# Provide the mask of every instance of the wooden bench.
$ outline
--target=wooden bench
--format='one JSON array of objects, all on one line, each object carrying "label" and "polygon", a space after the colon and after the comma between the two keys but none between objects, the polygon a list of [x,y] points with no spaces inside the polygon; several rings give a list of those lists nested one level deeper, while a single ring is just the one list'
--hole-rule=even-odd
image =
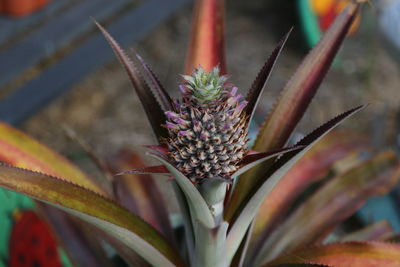
[{"label": "wooden bench", "polygon": [[[149,0],[145,1],[131,0],[55,0],[44,9],[26,18],[20,19],[15,19],[0,17],[0,120],[13,124],[18,124],[42,108],[52,100],[67,91],[86,76],[115,57],[106,41],[91,21],[90,16],[104,24],[111,34],[124,46],[129,45],[142,38],[151,30],[175,11],[191,0]],[[32,69],[42,66],[38,74],[32,74]],[[25,80],[20,85],[14,81]]]}]

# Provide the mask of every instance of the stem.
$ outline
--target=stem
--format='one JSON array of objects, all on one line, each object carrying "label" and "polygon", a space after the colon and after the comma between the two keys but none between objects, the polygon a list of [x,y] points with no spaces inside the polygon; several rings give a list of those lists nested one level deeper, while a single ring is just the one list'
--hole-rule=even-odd
[{"label": "stem", "polygon": [[228,267],[229,263],[227,262],[226,247],[226,238],[228,226],[228,223],[224,222],[218,226],[212,229],[205,226],[200,222],[195,225],[196,241],[195,251],[196,251],[194,266],[197,267]]},{"label": "stem", "polygon": [[216,227],[214,228],[210,228],[206,226],[199,221],[194,221],[195,243],[195,254],[194,267],[200,267],[206,266],[209,267],[226,267],[230,265],[227,261],[226,244],[226,239],[228,226],[228,222],[223,222],[224,201],[226,193],[226,181],[219,179],[209,179],[201,184],[198,189],[209,207],[214,218]]},{"label": "stem", "polygon": [[208,205],[211,211],[215,221],[216,225],[218,225],[221,223],[224,209],[223,203],[226,195],[226,187],[227,185],[225,180],[214,178],[216,179],[210,179],[204,182],[199,186],[199,190],[204,199]]}]

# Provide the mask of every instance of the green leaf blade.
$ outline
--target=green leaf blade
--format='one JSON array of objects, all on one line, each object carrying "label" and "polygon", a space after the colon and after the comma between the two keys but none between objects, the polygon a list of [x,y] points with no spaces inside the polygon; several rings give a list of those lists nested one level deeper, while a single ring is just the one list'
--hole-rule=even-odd
[{"label": "green leaf blade", "polygon": [[183,192],[186,197],[190,210],[192,214],[192,220],[198,220],[206,226],[210,228],[215,227],[215,222],[212,214],[206,202],[202,196],[199,191],[192,183],[189,178],[184,175],[176,168],[166,160],[154,154],[149,155],[160,161],[169,171],[174,177],[177,183]]},{"label": "green leaf blade", "polygon": [[39,200],[57,207],[84,220],[97,226],[101,229],[109,233],[134,250],[153,265],[160,266],[182,266],[183,264],[176,250],[152,227],[141,219],[110,200],[96,193],[58,178],[30,171],[3,165],[0,168],[0,186],[12,190],[25,194]]}]

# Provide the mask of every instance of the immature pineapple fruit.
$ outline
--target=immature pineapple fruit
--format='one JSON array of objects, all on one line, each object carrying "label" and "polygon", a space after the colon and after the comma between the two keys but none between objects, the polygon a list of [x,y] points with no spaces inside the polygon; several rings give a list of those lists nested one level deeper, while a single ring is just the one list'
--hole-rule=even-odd
[{"label": "immature pineapple fruit", "polygon": [[246,146],[248,133],[247,128],[247,117],[243,111],[247,103],[237,91],[237,87],[233,87],[225,84],[227,77],[220,76],[218,67],[213,68],[211,72],[206,72],[202,67],[195,69],[192,76],[183,75],[185,82],[180,87],[182,94],[182,99],[174,103],[174,110],[165,112],[167,119],[166,125],[170,136],[166,141],[169,151],[169,158],[179,170],[194,182],[201,182],[205,179],[218,177],[227,178],[238,169],[238,164],[246,153]]}]

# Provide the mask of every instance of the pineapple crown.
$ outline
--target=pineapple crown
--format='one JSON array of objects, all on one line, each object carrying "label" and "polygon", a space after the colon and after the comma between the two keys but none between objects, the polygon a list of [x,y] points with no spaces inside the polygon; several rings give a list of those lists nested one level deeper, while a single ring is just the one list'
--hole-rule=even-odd
[{"label": "pineapple crown", "polygon": [[185,84],[180,86],[181,90],[184,95],[189,95],[196,102],[201,105],[207,104],[221,99],[223,94],[224,89],[224,85],[228,77],[220,75],[220,70],[218,66],[213,68],[210,72],[206,72],[200,65],[198,68],[194,70],[192,75],[181,75],[184,79]]}]

